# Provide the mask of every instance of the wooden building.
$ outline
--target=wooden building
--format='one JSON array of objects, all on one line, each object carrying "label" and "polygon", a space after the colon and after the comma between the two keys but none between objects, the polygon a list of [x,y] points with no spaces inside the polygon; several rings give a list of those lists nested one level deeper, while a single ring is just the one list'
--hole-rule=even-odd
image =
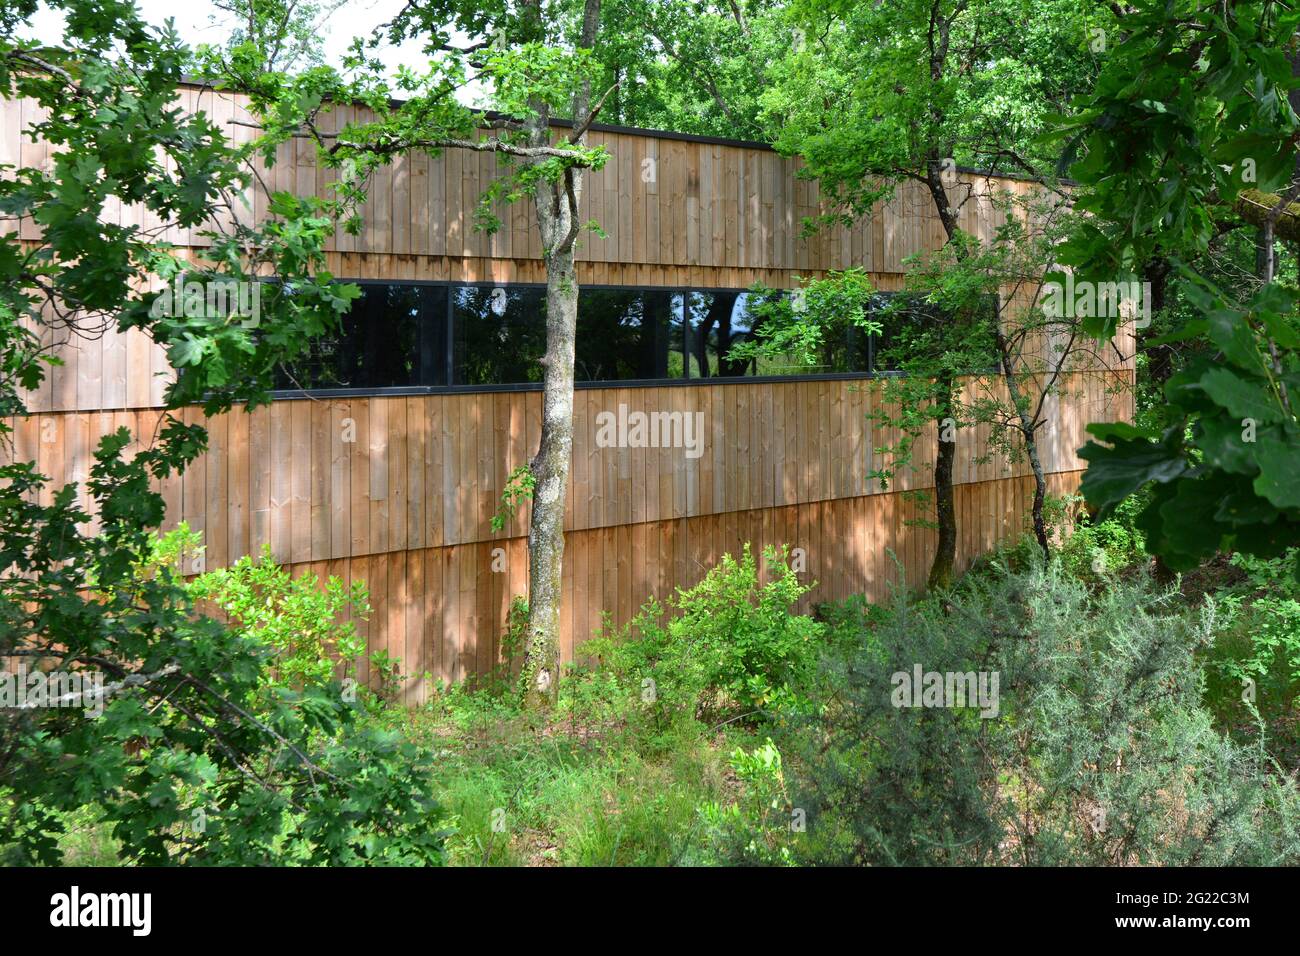
[{"label": "wooden building", "polygon": [[[797,177],[798,163],[757,144],[597,125],[590,139],[608,147],[613,159],[588,177],[580,218],[599,221],[605,234],[583,236],[574,454],[568,497],[562,649],[567,658],[604,618],[624,623],[646,599],[695,583],[724,552],[776,543],[798,548],[814,601],[883,594],[900,566],[911,582],[922,580],[933,551],[933,533],[907,524],[918,512],[903,492],[929,485],[932,443],[922,443],[918,469],[885,492],[866,477],[886,436],[873,433],[866,414],[874,401],[871,342],[849,343],[835,365],[811,376],[726,362],[726,344],[744,337],[752,320],[752,284],[791,289],[796,280],[858,265],[885,291],[900,289],[906,257],[942,245],[942,230],[927,194],[910,184],[854,224],[803,237],[800,222],[820,208],[817,184]],[[506,228],[490,236],[472,229],[474,205],[497,170],[495,155],[453,152],[400,158],[375,176],[360,236],[336,235],[327,258],[333,275],[366,284],[345,334],[286,375],[286,390],[271,407],[209,419],[210,451],[181,477],[163,483],[169,525],[183,520],[204,535],[207,569],[269,546],[276,559],[300,571],[367,581],[374,611],[363,628],[371,647],[402,658],[410,701],[424,699],[426,673],[448,682],[485,670],[497,660],[506,608],[527,590],[526,512],[497,534],[490,528],[507,476],[536,449],[540,424],[541,248],[528,203],[498,209]],[[15,455],[36,460],[55,486],[84,479],[99,436],[127,424],[142,443],[154,436],[169,368],[159,347],[134,331],[49,342],[64,362],[28,400],[30,414],[15,421]],[[1031,488],[1027,467],[986,455],[989,435],[973,428],[958,434],[960,562],[1022,532]],[[1042,449],[1054,492],[1076,488],[1086,423],[1131,415],[1131,358],[1066,375]],[[694,447],[602,447],[599,415],[674,412],[703,424]],[[287,144],[268,175],[271,187],[325,195],[332,173],[319,168],[309,141]],[[3,101],[0,162],[40,166],[46,147],[21,135],[38,114],[30,102]],[[962,208],[963,228],[987,237],[998,224],[988,193],[1034,189],[1031,183],[964,174],[958,187],[978,193]],[[186,88],[179,93],[185,108],[206,111],[235,138],[251,135],[238,104],[209,90]],[[160,234],[178,245],[203,246],[197,232],[168,229]],[[326,131],[352,118],[342,107],[325,117]],[[266,214],[260,192],[245,215]],[[24,223],[23,239],[40,241],[34,225]],[[130,223],[136,209],[108,213]]]}]

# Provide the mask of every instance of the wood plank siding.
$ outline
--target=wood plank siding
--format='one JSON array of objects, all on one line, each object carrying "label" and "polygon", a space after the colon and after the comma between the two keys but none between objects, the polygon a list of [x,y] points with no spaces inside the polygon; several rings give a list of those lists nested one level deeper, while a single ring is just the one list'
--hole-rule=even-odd
[{"label": "wood plank siding", "polygon": [[[497,660],[506,608],[527,590],[526,507],[498,534],[489,528],[508,474],[536,450],[540,429],[540,391],[431,390],[410,394],[294,398],[208,420],[210,451],[183,475],[161,483],[170,528],[183,520],[204,536],[209,569],[269,546],[276,559],[299,570],[369,582],[375,612],[363,626],[370,647],[403,659],[405,672],[455,682]],[[881,598],[900,568],[914,582],[922,579],[934,547],[933,534],[909,525],[915,509],[902,492],[930,486],[934,441],[921,442],[918,467],[886,492],[866,478],[886,437],[873,432],[866,414],[880,398],[877,383],[864,376],[773,381],[715,380],[578,389],[564,569],[563,652],[568,659],[605,616],[624,623],[646,599],[695,583],[720,555],[747,542],[801,547],[813,589],[807,603],[862,593]],[[580,215],[600,222],[606,236],[585,235],[578,256],[579,283],[673,289],[744,289],[757,282],[788,289],[801,277],[859,265],[883,291],[901,288],[905,258],[940,246],[943,234],[928,195],[912,183],[855,223],[804,237],[799,223],[821,211],[817,183],[798,178],[798,162],[754,146],[598,128],[591,135],[613,158],[587,181]],[[541,282],[544,276],[532,210],[526,202],[496,209],[505,227],[492,237],[472,229],[476,199],[498,170],[494,154],[408,156],[375,174],[360,236],[335,235],[327,265],[339,279]],[[144,443],[156,433],[169,369],[160,349],[141,332],[48,341],[63,363],[26,399],[29,414],[12,420],[15,441],[0,455],[36,460],[55,485],[85,479],[98,438],[124,424]],[[987,433],[975,428],[958,434],[957,480],[961,563],[1022,530],[1031,492],[1027,468],[987,454]],[[1086,423],[1131,417],[1132,356],[1102,367],[1066,373],[1042,452],[1054,493],[1076,488]],[[698,457],[681,448],[606,448],[596,441],[598,415],[623,406],[630,411],[699,414],[704,429]],[[964,174],[954,186],[954,203],[976,193],[962,208],[962,227],[987,238],[999,223],[988,196],[997,189],[1025,193],[1033,184]],[[308,143],[286,143],[268,177],[271,188],[326,196],[332,173],[319,169]],[[40,166],[48,147],[18,134],[38,117],[30,103],[3,100],[0,157]],[[237,139],[250,136],[240,104],[206,90],[185,87],[178,94],[184,108],[207,111]],[[201,230],[170,229],[161,237],[202,256]],[[123,224],[146,223],[138,210],[115,207],[104,214]],[[352,114],[341,108],[324,117],[323,131],[337,130]],[[413,678],[406,696],[419,702],[428,688]],[[999,384],[972,378],[964,386],[972,394]],[[21,239],[39,243],[39,229],[22,222]],[[244,216],[265,215],[265,204],[255,199]]]}]

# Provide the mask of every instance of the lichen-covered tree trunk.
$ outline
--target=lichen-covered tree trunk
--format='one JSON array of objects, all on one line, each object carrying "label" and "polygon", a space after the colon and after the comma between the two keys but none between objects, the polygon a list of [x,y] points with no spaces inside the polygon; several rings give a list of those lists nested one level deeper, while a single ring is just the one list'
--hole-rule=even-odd
[{"label": "lichen-covered tree trunk", "polygon": [[[585,174],[581,166],[570,166],[557,179],[537,181],[533,194],[547,278],[546,352],[543,359],[544,373],[542,426],[538,451],[529,467],[534,482],[529,535],[529,614],[521,678],[524,702],[529,709],[543,709],[555,702],[558,693],[559,649],[565,509],[573,436],[574,361],[579,288],[575,268],[575,247],[580,228],[578,217]],[[569,140],[576,145],[586,145],[586,129],[599,109],[591,106],[589,85],[584,83],[573,99],[572,117],[575,129]],[[542,146],[550,141],[549,106],[540,101],[533,103],[534,116],[524,125],[531,145]],[[599,30],[601,0],[585,0],[579,46],[591,50]],[[526,4],[530,17],[540,16],[540,3],[532,0]]]},{"label": "lichen-covered tree trunk", "polygon": [[573,435],[574,364],[578,287],[574,270],[574,251],[571,242],[566,248],[547,256],[547,325],[541,438],[538,452],[531,464],[534,486],[529,535],[529,616],[523,675],[526,704],[542,708],[554,700],[557,689],[562,570],[564,546],[563,526]]},{"label": "lichen-covered tree trunk", "polygon": [[548,345],[544,360],[543,423],[538,452],[529,466],[534,482],[528,541],[529,565],[529,615],[521,679],[528,708],[544,707],[554,702],[557,693],[565,508],[573,434],[573,372],[577,290],[569,264],[567,289],[558,278],[548,275],[547,302]]}]

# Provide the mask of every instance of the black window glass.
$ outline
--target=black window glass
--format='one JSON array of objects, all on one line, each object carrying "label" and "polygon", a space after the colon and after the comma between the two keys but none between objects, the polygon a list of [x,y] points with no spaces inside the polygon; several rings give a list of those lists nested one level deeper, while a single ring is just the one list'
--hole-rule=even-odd
[{"label": "black window glass", "polygon": [[665,291],[582,288],[579,294],[575,366],[576,381],[612,381],[632,379],[661,379],[681,376],[682,365],[680,351],[673,357],[669,345],[675,329],[680,339],[681,296]]},{"label": "black window glass", "polygon": [[873,353],[873,371],[886,372],[898,371],[906,359],[917,351],[921,343],[920,337],[941,318],[939,310],[916,298],[899,293],[886,293],[874,298],[878,306],[875,317],[883,326],[882,330],[875,338]]},{"label": "black window glass", "polygon": [[[276,385],[283,389],[374,388],[460,385],[510,385],[542,382],[546,335],[545,288],[536,285],[428,285],[362,282],[360,294],[335,333],[312,341],[307,352],[279,372]],[[579,292],[574,378],[581,383],[868,371],[874,349],[877,369],[890,368],[887,355],[904,325],[933,320],[936,309],[926,306],[875,315],[887,328],[878,342],[850,323],[826,335],[811,366],[796,356],[733,354],[737,345],[754,342],[756,329],[789,309],[788,293],[738,290],[681,291],[587,287]]]},{"label": "black window glass", "polygon": [[545,353],[546,325],[545,289],[538,287],[508,286],[459,286],[451,289],[452,319],[455,342],[454,364],[456,385],[519,384],[539,382],[543,379],[542,359]]},{"label": "black window glass", "polygon": [[679,292],[670,294],[670,303],[668,337],[667,378],[679,379],[687,376],[687,348],[689,337],[687,333],[687,318],[689,294]]},{"label": "black window glass", "polygon": [[835,352],[835,366],[829,371],[842,372],[868,372],[871,368],[871,359],[872,337],[868,331],[851,324],[848,329],[842,352]]},{"label": "black window glass", "polygon": [[338,332],[314,339],[303,354],[277,371],[277,387],[287,389],[370,388],[447,385],[446,350],[446,287],[394,283],[368,284],[361,284],[361,294],[341,319]]}]

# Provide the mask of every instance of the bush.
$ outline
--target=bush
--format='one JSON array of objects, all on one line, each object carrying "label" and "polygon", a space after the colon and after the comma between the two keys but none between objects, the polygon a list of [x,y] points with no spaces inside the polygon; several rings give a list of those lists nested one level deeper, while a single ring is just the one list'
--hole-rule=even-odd
[{"label": "bush", "polygon": [[801,812],[791,808],[787,792],[781,754],[768,737],[761,746],[748,750],[738,747],[731,754],[730,765],[742,789],[737,801],[725,806],[718,802],[707,802],[699,810],[717,862],[725,864],[793,865],[793,857],[790,847],[790,835],[802,831],[805,822]]},{"label": "bush", "polygon": [[[96,697],[103,711],[87,719],[79,707],[0,712],[0,738],[9,757],[0,760],[0,856],[11,862],[59,863],[73,846],[68,834],[88,825],[126,863],[212,865],[312,865],[437,864],[444,861],[448,819],[430,793],[432,754],[373,721],[364,696],[332,679],[333,653],[356,656],[350,628],[334,616],[360,592],[343,593],[334,582],[318,593],[315,582],[250,560],[197,584],[186,584],[175,570],[181,551],[195,543],[185,530],[163,542],[107,524],[112,540],[79,537],[73,529],[83,518],[72,512],[60,527],[48,530],[37,522],[0,522],[8,550],[53,564],[76,547],[76,564],[63,559],[67,593],[6,608],[0,655],[14,643],[31,645],[42,613],[76,614],[79,626],[61,625],[70,642],[46,653],[104,668],[111,680]],[[193,605],[197,593],[220,600],[231,610],[229,625],[200,614]],[[100,474],[117,467],[117,449],[110,445],[98,454]],[[0,498],[8,513],[26,507],[19,489]],[[57,537],[61,551],[46,547]]]},{"label": "bush", "polygon": [[[272,650],[275,669],[267,674],[267,684],[296,689],[325,686],[337,676],[355,680],[357,662],[365,652],[365,641],[357,635],[351,615],[364,619],[371,613],[365,583],[357,581],[350,587],[337,577],[329,577],[322,587],[315,575],[305,574],[295,577],[274,561],[269,545],[265,546],[259,559],[246,555],[230,566],[203,573],[189,582],[188,589],[195,601],[207,601],[221,610],[232,625]],[[193,550],[187,526],[162,538],[162,555]]]},{"label": "bush", "polygon": [[[792,803],[808,810],[808,833],[787,836],[790,851],[801,861],[862,864],[1271,864],[1300,860],[1300,802],[1294,782],[1277,772],[1260,745],[1241,746],[1216,731],[1201,701],[1203,677],[1195,652],[1210,642],[1217,622],[1212,611],[1190,612],[1176,592],[1156,590],[1139,574],[1094,592],[1057,563],[967,577],[954,592],[910,603],[899,599],[893,616],[850,653],[828,660],[811,695],[821,704],[815,713],[795,714],[774,736],[785,756]],[[997,717],[983,720],[972,707],[896,707],[897,674],[911,674],[918,663],[924,671],[999,674]]]},{"label": "bush", "polygon": [[1144,536],[1134,523],[1147,497],[1139,493],[1121,504],[1113,515],[1097,523],[1082,507],[1082,496],[1068,495],[1054,500],[1048,510],[1056,516],[1053,522],[1060,545],[1057,554],[1064,569],[1081,580],[1096,583],[1103,582],[1108,574],[1147,562]]},{"label": "bush", "polygon": [[569,688],[570,701],[621,701],[633,707],[636,700],[662,724],[682,715],[710,720],[726,710],[754,717],[793,704],[790,687],[815,666],[827,628],[812,618],[791,613],[792,608],[811,587],[800,583],[784,552],[764,551],[771,580],[760,585],[758,567],[747,544],[739,560],[728,554],[693,588],[678,591],[666,612],[655,602],[648,603],[630,625],[617,634],[600,636],[583,645],[581,653],[595,661],[595,667],[577,668],[577,687]]},{"label": "bush", "polygon": [[1291,549],[1283,556],[1269,560],[1235,553],[1229,563],[1245,573],[1245,582],[1229,587],[1211,598],[1223,620],[1212,649],[1206,653],[1210,664],[1209,698],[1217,714],[1230,726],[1253,725],[1255,712],[1290,736],[1292,751],[1296,745],[1294,728],[1284,726],[1294,720],[1294,706],[1300,690],[1300,584],[1291,573],[1296,561],[1296,549]]}]

